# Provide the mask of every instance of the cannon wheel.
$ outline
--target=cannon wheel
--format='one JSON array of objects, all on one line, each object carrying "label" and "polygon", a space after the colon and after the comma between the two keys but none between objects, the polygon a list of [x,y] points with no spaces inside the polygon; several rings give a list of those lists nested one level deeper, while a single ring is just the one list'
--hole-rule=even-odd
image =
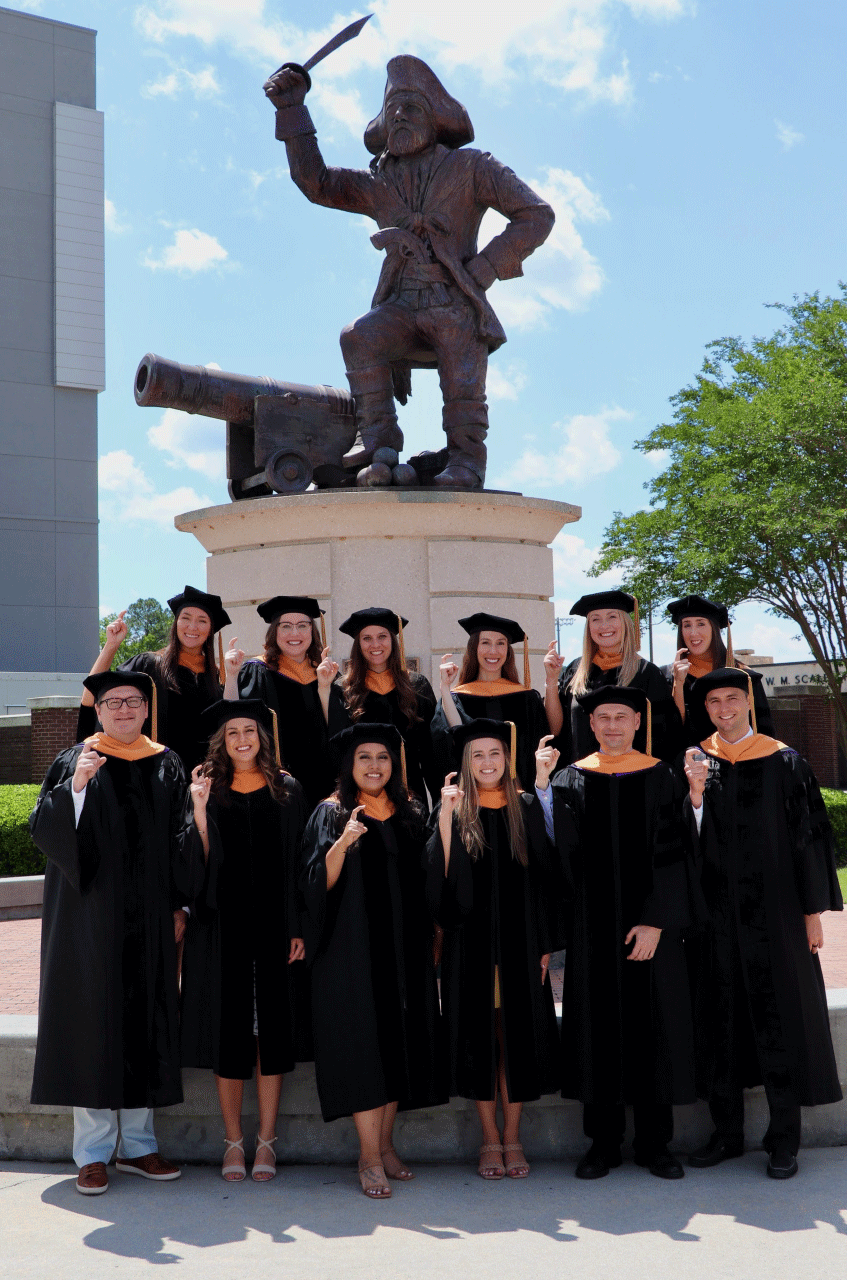
[{"label": "cannon wheel", "polygon": [[303,492],[309,487],[313,477],[313,466],[305,455],[295,450],[282,449],[275,452],[269,459],[265,467],[265,479],[273,490],[279,493],[296,493]]}]

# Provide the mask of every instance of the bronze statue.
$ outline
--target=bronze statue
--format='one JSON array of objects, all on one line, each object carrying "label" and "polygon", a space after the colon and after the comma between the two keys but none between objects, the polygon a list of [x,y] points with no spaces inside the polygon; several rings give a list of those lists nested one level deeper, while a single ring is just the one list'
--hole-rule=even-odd
[{"label": "bronze statue", "polygon": [[[276,108],[276,138],[285,142],[291,177],[311,202],[372,217],[380,228],[371,241],[386,252],[371,311],[344,328],[339,339],[356,408],[357,435],[343,458],[344,467],[359,470],[403,446],[394,399],[404,404],[411,391],[411,368],[437,367],[443,396],[443,425],[447,439],[447,462],[431,483],[449,489],[479,489],[484,482],[488,417],[485,389],[488,354],[507,338],[484,293],[494,281],[522,275],[522,261],[546,239],[554,222],[553,210],[510,170],[488,154],[469,147],[475,136],[466,109],[448,93],[431,69],[417,57],[403,55],[389,61],[383,108],[365,130],[364,143],[374,158],[366,170],[326,168],[304,99],[311,81],[306,70],[287,63],[266,82],[264,91]],[[479,253],[477,247],[478,228],[488,207],[507,217],[510,224]]]}]

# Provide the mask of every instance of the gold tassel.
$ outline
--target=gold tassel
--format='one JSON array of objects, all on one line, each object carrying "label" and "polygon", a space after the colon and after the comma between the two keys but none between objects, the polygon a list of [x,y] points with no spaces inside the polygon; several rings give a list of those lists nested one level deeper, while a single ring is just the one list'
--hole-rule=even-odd
[{"label": "gold tassel", "polygon": [[650,699],[647,697],[646,704],[646,754],[652,757],[652,708]]},{"label": "gold tassel", "polygon": [[726,664],[728,668],[733,668],[737,666],[735,658],[731,632],[731,626],[728,620],[727,627],[727,649]]},{"label": "gold tassel", "polygon": [[525,689],[531,688],[530,673],[530,668],[528,648],[528,638],[525,632],[523,639],[524,653],[524,685]]},{"label": "gold tassel", "polygon": [[319,615],[321,639],[321,647],[323,651],[327,646],[325,624],[323,611],[319,611]]},{"label": "gold tassel", "polygon": [[633,597],[634,605],[634,625],[636,633],[636,649],[640,652],[642,639],[641,626],[638,601],[636,597]]},{"label": "gold tassel", "polygon": [[281,760],[278,729],[278,717],[276,711],[272,708],[268,706],[272,719],[273,736],[275,757],[277,767],[281,769]]},{"label": "gold tassel", "polygon": [[218,655],[219,677],[222,688],[225,684],[226,678],[222,632],[218,631]]},{"label": "gold tassel", "polygon": [[748,700],[751,719],[751,726],[754,734],[758,734],[754,700],[752,680],[749,672],[747,676],[748,688]]},{"label": "gold tassel", "polygon": [[516,727],[515,723],[511,721],[507,721],[510,727],[510,776],[513,781],[516,777]]},{"label": "gold tassel", "polygon": [[401,736],[400,752],[401,770],[402,783],[404,792],[408,792],[407,770],[406,759],[405,743]]},{"label": "gold tassel", "polygon": [[403,625],[402,619],[398,613],[396,616],[398,624],[398,643],[401,668],[405,672],[407,669],[406,664]]}]

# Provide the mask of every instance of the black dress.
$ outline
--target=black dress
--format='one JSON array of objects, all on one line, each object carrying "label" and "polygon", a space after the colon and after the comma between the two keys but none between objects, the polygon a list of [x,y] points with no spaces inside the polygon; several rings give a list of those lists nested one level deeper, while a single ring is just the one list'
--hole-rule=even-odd
[{"label": "black dress", "polygon": [[437,800],[443,783],[444,774],[439,774],[431,733],[431,724],[436,706],[436,699],[429,681],[418,673],[410,672],[409,676],[417,701],[418,720],[411,725],[400,709],[396,688],[383,695],[369,689],[365,697],[363,714],[356,723],[368,722],[394,725],[404,739],[408,786],[428,808],[427,790],[432,801]]},{"label": "black dress", "polygon": [[550,859],[539,803],[534,795],[522,795],[529,864],[524,868],[512,855],[505,809],[479,809],[486,846],[482,856],[473,861],[460,838],[454,818],[448,873],[445,877],[443,848],[437,824],[439,809],[433,813],[428,851],[427,895],[431,912],[445,929],[441,967],[441,996],[450,1047],[451,1095],[478,1100],[493,1100],[496,1091],[497,1049],[495,1026],[495,965],[499,978],[501,1023],[509,1100],[526,1103],[558,1089],[558,1036],[549,975],[541,982],[540,957],[562,945],[562,939],[551,934],[546,898],[550,888]]},{"label": "black dress", "polygon": [[179,1051],[177,967],[173,912],[197,894],[204,870],[184,835],[185,774],[179,758],[169,749],[133,762],[110,756],[88,784],[78,827],[74,825],[72,778],[81,746],[61,752],[48,771],[29,825],[35,842],[47,858],[44,889],[38,1034],[32,1091],[32,1103],[103,1109],[157,1107],[182,1102]]},{"label": "black dress", "polygon": [[[277,803],[267,786],[251,793],[227,792],[227,804],[210,797],[207,809],[210,848],[203,891],[194,904],[186,930],[182,972],[182,1050],[184,1066],[211,1068],[221,1077],[249,1080],[256,1062],[255,1013],[262,1073],[273,1076],[291,1071],[299,1057],[297,1036],[298,972],[305,968],[300,962],[288,965],[290,939],[302,936],[301,911],[296,884],[304,819],[302,789],[291,776],[285,778],[286,803]],[[199,847],[199,838],[192,823],[193,838]]]},{"label": "black dress", "polygon": [[340,834],[336,804],[324,802],[313,812],[304,837],[304,865],[300,881],[306,904],[307,959],[311,968],[315,1069],[322,1114],[326,1121],[398,1101],[401,1109],[430,1107],[447,1101],[447,1068],[432,949],[432,926],[425,899],[423,865],[424,831],[412,835],[395,816],[383,822],[361,815],[368,831],[347,853],[338,881],[329,892],[326,886],[326,855]]},{"label": "black dress", "polygon": [[[698,745],[712,735],[714,727],[703,704],[691,706],[691,692],[695,678],[687,674],[683,684],[683,697],[685,709],[685,721],[680,727],[679,750],[683,751],[689,747]],[[769,702],[764,690],[762,674],[751,669],[743,668],[751,676],[757,732],[768,736],[773,736],[773,725]],[[673,687],[673,668],[671,663],[661,669],[672,691]]]},{"label": "black dress", "polygon": [[259,698],[277,714],[281,763],[302,785],[307,816],[320,801],[332,793],[335,785],[335,768],[329,748],[329,738],[347,726],[347,720],[340,684],[336,682],[330,688],[329,723],[325,720],[316,682],[302,684],[268,667],[261,658],[245,660],[238,677],[239,697],[244,698]]},{"label": "black dress", "polygon": [[[669,690],[666,678],[658,666],[640,657],[638,666],[630,686],[644,691],[651,704],[652,743],[651,755],[667,762],[673,762],[679,750],[680,738],[680,717]],[[563,716],[563,726],[553,745],[560,751],[561,762],[567,764],[583,759],[598,749],[598,743],[590,728],[589,715],[579,705],[568,687],[579,665],[579,659],[575,659],[560,671],[558,687]],[[605,671],[592,663],[586,692],[616,684],[620,673],[619,667]],[[642,715],[642,723],[634,738],[634,751],[646,752],[646,725]]]},{"label": "black dress", "polygon": [[[516,728],[516,771],[519,784],[525,788],[532,788],[535,778],[535,755],[540,739],[550,732],[543,701],[536,690],[515,686],[515,692],[499,696],[491,696],[453,692],[452,696],[462,721],[466,723],[479,718],[487,718],[501,722],[512,721]],[[432,721],[432,735],[440,777],[438,796],[446,774],[461,768],[461,761],[457,759],[453,746],[451,730],[440,700]]]}]

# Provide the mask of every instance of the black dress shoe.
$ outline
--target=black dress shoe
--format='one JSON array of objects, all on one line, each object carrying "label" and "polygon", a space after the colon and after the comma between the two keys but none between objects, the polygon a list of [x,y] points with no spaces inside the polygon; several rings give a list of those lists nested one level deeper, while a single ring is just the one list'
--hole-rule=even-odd
[{"label": "black dress shoe", "polygon": [[766,1172],[769,1177],[782,1180],[790,1178],[796,1175],[799,1168],[797,1160],[791,1151],[784,1150],[776,1150],[770,1154]]},{"label": "black dress shoe", "polygon": [[684,1177],[684,1170],[679,1160],[665,1149],[654,1153],[648,1157],[635,1157],[635,1163],[642,1167],[647,1167],[652,1175],[668,1180],[676,1180]]},{"label": "black dress shoe", "polygon": [[575,1177],[586,1180],[592,1180],[607,1176],[611,1168],[616,1168],[623,1164],[619,1150],[602,1149],[592,1145],[579,1162],[575,1170]]},{"label": "black dress shoe", "polygon": [[729,1144],[716,1132],[703,1147],[689,1155],[688,1162],[691,1167],[700,1168],[712,1167],[728,1159],[740,1157],[744,1154],[743,1144]]}]

